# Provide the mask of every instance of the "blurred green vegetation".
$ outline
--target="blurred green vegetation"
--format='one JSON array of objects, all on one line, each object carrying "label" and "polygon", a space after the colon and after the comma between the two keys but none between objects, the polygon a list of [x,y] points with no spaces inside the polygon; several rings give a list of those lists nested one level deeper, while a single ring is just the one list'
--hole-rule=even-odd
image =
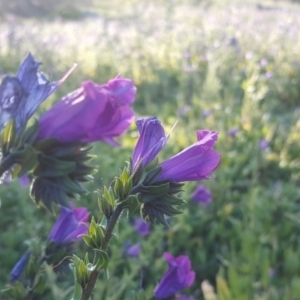
[{"label": "blurred green vegetation", "polygon": [[[25,18],[15,16],[12,8],[1,10],[0,37],[0,74],[14,73],[29,50],[43,65],[42,70],[53,80],[58,80],[75,61],[80,65],[62,87],[42,105],[38,113],[47,109],[62,96],[77,88],[83,80],[91,79],[97,82],[105,82],[119,73],[134,80],[138,90],[134,107],[137,117],[155,115],[162,120],[168,133],[177,119],[177,124],[166,147],[159,156],[160,160],[169,157],[195,141],[197,128],[219,131],[219,140],[216,147],[222,156],[222,161],[213,179],[203,182],[213,193],[213,202],[205,207],[193,202],[189,198],[197,183],[187,184],[184,196],[187,201],[182,214],[170,221],[170,228],[155,226],[148,237],[141,238],[124,218],[120,224],[120,238],[111,241],[110,279],[101,278],[97,286],[95,299],[133,299],[132,291],[142,287],[150,294],[166,268],[162,253],[168,251],[175,255],[188,254],[198,275],[195,284],[185,292],[199,299],[204,299],[201,281],[207,280],[216,288],[219,300],[298,300],[300,292],[300,138],[299,134],[300,126],[300,7],[292,3],[266,1],[263,5],[249,0],[242,5],[235,1],[175,1],[126,1],[113,0],[99,4],[95,1],[77,3],[69,9],[71,1],[50,7],[50,2],[45,1],[37,15],[18,13]],[[44,242],[56,217],[43,209],[37,210],[28,195],[28,188],[21,189],[17,181],[0,188],[1,207],[0,212],[0,289],[7,282],[10,270],[26,249],[26,241],[37,238]],[[98,156],[94,164],[100,166],[94,183],[87,186],[91,193],[76,202],[76,206],[87,206],[98,219],[96,198],[92,191],[112,181],[132,153],[138,134],[134,124],[120,140],[121,147],[115,148],[99,143],[94,145],[93,152]],[[65,281],[58,280],[51,270],[47,269],[50,282],[58,282],[52,285],[44,299],[67,299],[72,281],[70,274]],[[141,242],[142,250],[139,258],[126,258],[122,250],[125,240],[132,244]],[[259,140],[266,140],[270,143],[264,150],[259,147]],[[239,130],[235,136],[229,136],[228,131],[234,127]],[[85,252],[85,245],[80,245],[80,251]]]}]

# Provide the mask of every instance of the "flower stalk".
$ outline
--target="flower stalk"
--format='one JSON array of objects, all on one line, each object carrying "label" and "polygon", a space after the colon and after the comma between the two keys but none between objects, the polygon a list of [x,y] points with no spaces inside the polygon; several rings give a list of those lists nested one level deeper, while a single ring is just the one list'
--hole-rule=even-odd
[{"label": "flower stalk", "polygon": [[[105,251],[106,251],[111,238],[113,233],[114,228],[118,221],[124,208],[122,205],[118,205],[111,216],[107,225],[105,232],[105,236],[101,247],[100,250]],[[90,297],[96,284],[99,275],[101,271],[96,269],[91,272],[91,273],[86,286],[83,290],[82,293],[81,300],[86,300],[90,299]]]}]

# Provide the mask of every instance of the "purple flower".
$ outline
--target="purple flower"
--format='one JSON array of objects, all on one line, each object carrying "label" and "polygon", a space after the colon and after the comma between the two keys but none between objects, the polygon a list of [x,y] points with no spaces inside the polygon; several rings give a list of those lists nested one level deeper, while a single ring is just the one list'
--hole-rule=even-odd
[{"label": "purple flower", "polygon": [[26,124],[27,120],[31,117],[42,102],[52,94],[69,75],[73,71],[74,67],[59,81],[50,83],[47,79],[38,69],[41,64],[40,62],[35,61],[34,57],[29,53],[19,68],[17,76],[7,76],[3,78],[0,88],[0,101],[2,112],[1,110],[0,125],[0,132],[11,119],[15,119],[17,128],[18,130]]},{"label": "purple flower", "polygon": [[183,55],[185,58],[190,58],[191,56],[191,51],[190,50],[186,50]]},{"label": "purple flower", "polygon": [[198,130],[197,133],[197,142],[176,155],[168,159],[159,165],[162,167],[162,171],[157,180],[167,180],[177,182],[192,181],[196,181],[200,180],[207,179],[210,174],[216,169],[219,164],[220,160],[220,156],[217,152],[212,149],[214,145],[218,138],[217,133],[213,131],[203,130]]},{"label": "purple flower", "polygon": [[86,223],[89,215],[89,213],[85,207],[76,208],[72,202],[71,204],[71,209],[61,206],[61,210],[60,214],[55,223],[48,237],[48,241],[53,241],[57,244],[61,244],[80,239],[80,235],[87,233],[87,227],[82,223]]},{"label": "purple flower", "polygon": [[203,185],[198,185],[194,192],[192,196],[192,198],[194,201],[199,203],[205,205],[211,202],[212,200],[212,196],[210,190],[209,190]]},{"label": "purple flower", "polygon": [[10,282],[12,282],[12,283],[18,280],[20,277],[28,262],[30,258],[31,254],[31,252],[30,251],[26,251],[19,261],[16,264],[13,268],[10,274]]},{"label": "purple flower", "polygon": [[203,109],[202,114],[205,118],[206,117],[210,116],[212,114],[212,110],[208,109],[204,110]]},{"label": "purple flower", "polygon": [[179,296],[175,299],[178,300],[195,300],[193,296],[181,295],[177,295]]},{"label": "purple flower", "polygon": [[153,160],[166,143],[169,137],[165,135],[164,129],[159,120],[155,117],[149,117],[151,118],[138,120],[136,123],[140,134],[138,141],[133,154],[133,169],[134,171],[141,162],[144,168]]},{"label": "purple flower", "polygon": [[141,218],[135,220],[133,225],[136,230],[141,236],[145,236],[149,235],[150,231],[150,223],[148,222],[146,222]]},{"label": "purple flower", "polygon": [[138,257],[140,253],[141,249],[141,247],[140,243],[134,244],[135,245],[130,245],[128,241],[126,241],[124,247],[126,256],[134,257]]},{"label": "purple flower", "polygon": [[270,268],[269,271],[269,275],[270,277],[274,277],[276,274],[276,272],[274,268]]},{"label": "purple flower", "polygon": [[269,141],[265,139],[260,139],[262,140],[259,140],[258,144],[259,148],[263,150],[267,148],[268,148],[269,144]]},{"label": "purple flower", "polygon": [[117,146],[119,144],[112,139],[121,135],[130,125],[133,121],[134,117],[134,113],[129,105],[133,103],[135,99],[136,88],[131,80],[117,76],[116,78],[109,81],[105,84],[99,85],[91,81],[84,82],[80,88],[66,96],[56,104],[40,118],[39,122],[40,128],[39,139],[56,138],[64,142],[78,141],[85,142],[103,141],[113,146]]},{"label": "purple flower", "polygon": [[180,257],[174,258],[170,253],[164,252],[164,258],[168,261],[169,268],[166,272],[161,280],[154,289],[153,293],[156,297],[159,300],[169,297],[173,295],[177,292],[192,285],[194,281],[195,277],[195,273],[191,269],[191,264],[190,260],[187,256],[183,255],[179,256]]},{"label": "purple flower", "polygon": [[233,137],[237,136],[236,135],[239,131],[239,129],[235,127],[231,129],[228,131],[228,136]]},{"label": "purple flower", "polygon": [[268,63],[268,60],[264,58],[263,57],[260,61],[260,66],[262,67],[266,67]]},{"label": "purple flower", "polygon": [[181,116],[185,115],[187,112],[191,110],[191,106],[189,105],[185,105],[181,107],[178,109],[178,114]]},{"label": "purple flower", "polygon": [[265,79],[268,80],[272,78],[273,77],[273,73],[269,71],[267,71],[264,75]]},{"label": "purple flower", "polygon": [[19,183],[21,188],[23,189],[27,187],[29,184],[30,186],[31,181],[28,175],[26,174],[22,175],[19,179]]}]

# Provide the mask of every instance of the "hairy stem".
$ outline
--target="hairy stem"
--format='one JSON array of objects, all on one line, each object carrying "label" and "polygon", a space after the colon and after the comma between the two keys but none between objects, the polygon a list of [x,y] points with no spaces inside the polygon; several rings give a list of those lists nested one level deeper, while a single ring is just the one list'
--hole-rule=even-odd
[{"label": "hairy stem", "polygon": [[[110,240],[112,236],[114,228],[119,219],[120,216],[124,208],[120,205],[116,207],[116,208],[108,222],[105,232],[105,235],[104,240],[101,247],[101,250],[106,251]],[[90,299],[90,297],[94,288],[101,270],[95,270],[91,272],[88,282],[82,293],[81,300],[86,300]]]}]

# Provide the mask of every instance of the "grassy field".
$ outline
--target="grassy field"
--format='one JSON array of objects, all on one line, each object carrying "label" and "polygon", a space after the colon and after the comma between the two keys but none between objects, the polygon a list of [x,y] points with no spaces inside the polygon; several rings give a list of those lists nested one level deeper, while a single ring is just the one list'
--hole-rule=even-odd
[{"label": "grassy field", "polygon": [[[190,200],[197,183],[187,184],[183,199],[187,200],[183,213],[170,221],[170,229],[159,225],[152,228],[150,236],[140,237],[124,217],[120,225],[120,238],[111,242],[110,279],[101,278],[97,286],[95,299],[133,299],[131,292],[139,289],[142,276],[142,286],[150,295],[166,268],[162,253],[167,250],[176,256],[184,254],[189,256],[197,276],[195,284],[184,292],[197,299],[214,300],[298,300],[300,293],[300,107],[300,5],[284,2],[266,2],[262,5],[249,0],[242,5],[234,1],[126,1],[112,0],[107,4],[98,5],[91,3],[69,14],[64,11],[59,17],[41,15],[37,18],[22,18],[6,13],[0,17],[0,74],[14,74],[23,59],[29,51],[43,64],[42,69],[51,79],[58,79],[76,62],[78,67],[71,76],[40,109],[39,113],[47,109],[62,96],[79,87],[81,82],[88,79],[101,83],[119,74],[133,79],[138,89],[134,108],[137,117],[155,115],[163,121],[167,131],[178,121],[166,149],[159,158],[167,158],[195,141],[197,129],[207,129],[219,131],[217,150],[222,156],[222,162],[212,179],[202,183],[212,191],[213,201],[205,207]],[[20,188],[18,181],[0,187],[0,288],[5,287],[10,270],[26,249],[26,243],[34,238],[44,242],[55,219],[46,209],[37,209],[28,195],[29,188]],[[112,181],[132,152],[138,133],[134,124],[119,141],[122,146],[114,149],[102,143],[95,144],[93,150],[97,157],[94,163],[100,167],[93,183],[87,186],[91,193],[81,198],[76,206],[86,206],[98,217],[96,196],[91,192]],[[62,281],[49,269],[45,269],[50,282],[58,283],[50,286],[44,299],[70,299],[72,276],[70,271]],[[132,244],[141,243],[141,255],[137,258],[125,257],[122,250],[125,240]],[[218,296],[209,295],[207,282],[214,287]],[[78,253],[84,253],[85,247],[82,243]],[[234,136],[231,129],[237,129]]]}]

